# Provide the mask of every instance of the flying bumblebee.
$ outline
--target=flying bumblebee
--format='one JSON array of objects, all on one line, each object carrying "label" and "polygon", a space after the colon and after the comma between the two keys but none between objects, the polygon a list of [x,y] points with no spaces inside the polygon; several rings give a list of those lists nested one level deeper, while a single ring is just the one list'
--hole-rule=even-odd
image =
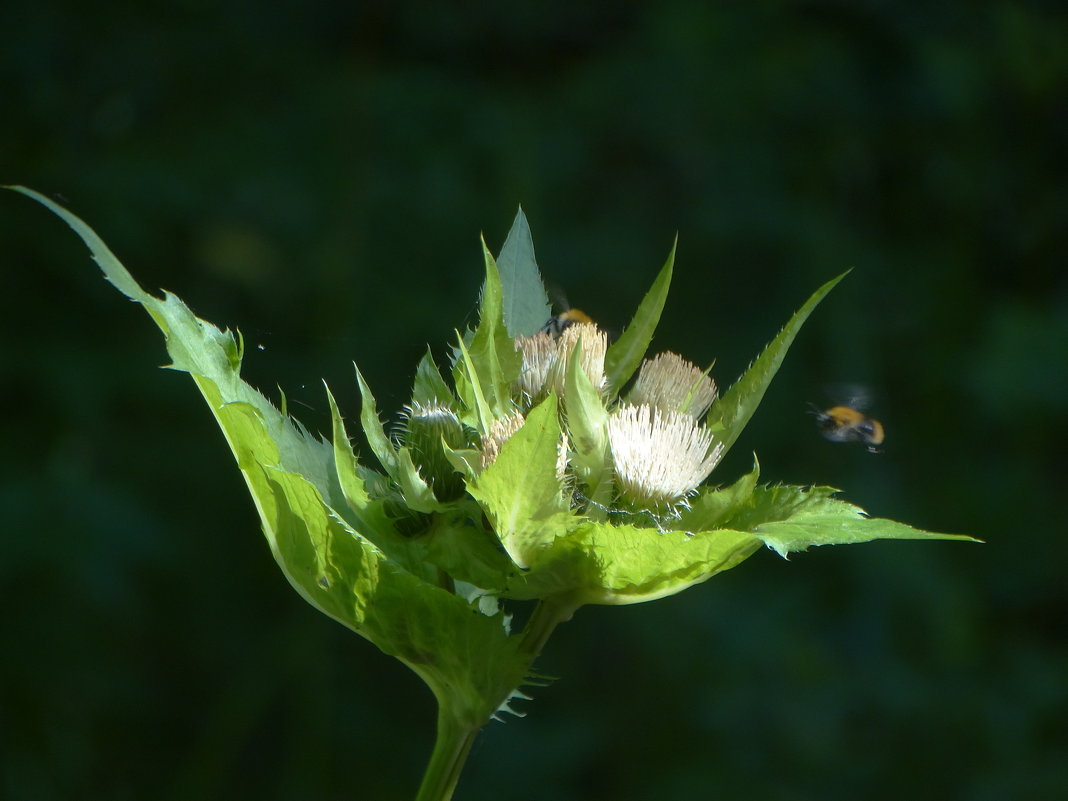
[{"label": "flying bumblebee", "polygon": [[849,385],[847,393],[840,386],[838,395],[846,395],[849,399],[824,410],[810,403],[812,412],[816,418],[818,428],[823,437],[832,442],[861,442],[869,452],[877,453],[885,438],[885,430],[883,424],[878,420],[868,416],[866,410],[870,402],[870,398],[867,392],[861,388]]},{"label": "flying bumblebee", "polygon": [[853,408],[846,406],[836,406],[826,410],[821,410],[817,407],[813,407],[820,433],[827,439],[834,442],[862,442],[870,452],[877,453],[885,438],[885,431],[882,423]]}]

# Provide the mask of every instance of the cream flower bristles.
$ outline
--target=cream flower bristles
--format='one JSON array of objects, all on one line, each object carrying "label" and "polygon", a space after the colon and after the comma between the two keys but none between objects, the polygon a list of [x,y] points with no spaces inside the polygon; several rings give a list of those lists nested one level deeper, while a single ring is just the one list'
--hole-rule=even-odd
[{"label": "cream flower bristles", "polygon": [[509,439],[523,426],[525,419],[521,413],[516,412],[504,417],[498,418],[493,421],[487,434],[482,438],[481,459],[481,468],[484,469],[494,462],[499,454],[502,446]]},{"label": "cream flower bristles", "polygon": [[652,359],[643,360],[638,377],[628,396],[628,401],[634,405],[646,404],[666,412],[671,411],[684,413],[694,419],[700,418],[708,409],[718,395],[715,382],[694,364],[672,352],[662,352]]},{"label": "cream flower bristles", "polygon": [[515,386],[518,396],[532,401],[538,398],[549,388],[562,395],[564,391],[569,360],[578,340],[582,343],[581,368],[596,389],[603,389],[605,384],[604,361],[607,348],[607,335],[592,323],[576,323],[569,326],[558,336],[554,337],[549,332],[541,332],[529,337],[516,337],[515,348],[522,353],[522,364]]},{"label": "cream flower bristles", "polygon": [[516,349],[520,351],[522,356],[522,365],[515,385],[522,397],[533,399],[539,396],[546,384],[550,370],[556,359],[556,342],[548,332],[540,332],[532,336],[517,337],[515,341]]},{"label": "cream flower bristles", "polygon": [[647,405],[622,404],[609,416],[608,435],[618,486],[625,499],[634,505],[653,510],[672,507],[683,502],[713,470],[723,453],[723,443],[713,443],[713,435],[688,415],[675,412],[665,412]]},{"label": "cream flower bristles", "polygon": [[607,335],[593,323],[576,323],[567,327],[556,341],[556,361],[551,373],[552,386],[561,396],[564,391],[568,363],[577,343],[581,340],[581,368],[594,387],[599,390],[605,386],[604,360],[607,349]]}]

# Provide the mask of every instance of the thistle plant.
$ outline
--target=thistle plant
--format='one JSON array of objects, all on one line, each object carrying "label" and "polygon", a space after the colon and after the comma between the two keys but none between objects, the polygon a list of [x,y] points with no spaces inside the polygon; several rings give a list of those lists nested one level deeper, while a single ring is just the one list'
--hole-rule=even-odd
[{"label": "thistle plant", "polygon": [[487,721],[513,713],[526,688],[545,683],[533,666],[554,629],[587,604],[626,605],[670,596],[733,567],[766,546],[783,556],[816,545],[856,543],[877,539],[970,539],[922,531],[891,520],[872,518],[828,488],[760,484],[758,466],[730,483],[706,483],[754,413],[803,322],[842,276],[818,288],[729,390],[720,395],[710,374],[676,353],[647,354],[672,279],[674,247],[624,332],[613,342],[592,322],[547,329],[550,310],[525,217],[520,211],[497,259],[483,243],[485,274],[476,329],[456,333],[445,375],[428,351],[416,368],[412,394],[395,427],[384,426],[372,390],[357,369],[355,379],[362,401],[358,424],[370,451],[357,455],[333,394],[325,389],[333,426],[329,441],[314,435],[240,378],[243,338],[197,317],[173,293],[157,298],[145,292],[91,229],[74,215],[32,190],[13,188],[49,207],[78,233],[112,285],[142,306],[164,334],[172,368],[189,373],[221,427],[251,493],[272,555],[295,590],[313,606],[407,665],[429,686],[438,703],[437,740],[416,799],[450,799],[473,741]]}]

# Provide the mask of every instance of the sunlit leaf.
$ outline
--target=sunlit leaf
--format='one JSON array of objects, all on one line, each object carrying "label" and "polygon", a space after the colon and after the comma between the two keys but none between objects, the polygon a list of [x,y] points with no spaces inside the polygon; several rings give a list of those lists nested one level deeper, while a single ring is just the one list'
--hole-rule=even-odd
[{"label": "sunlit leaf", "polygon": [[482,292],[479,323],[469,345],[469,355],[477,373],[484,393],[491,406],[495,417],[503,416],[511,409],[511,384],[519,374],[521,357],[503,324],[502,293],[499,274],[494,258],[483,242],[486,277]]},{"label": "sunlit leaf", "polygon": [[784,328],[764,350],[740,379],[725,393],[713,403],[706,417],[705,423],[724,447],[724,452],[730,449],[756,410],[802,325],[819,302],[847,273],[843,274],[821,286],[792,317]]},{"label": "sunlit leaf", "polygon": [[561,436],[557,413],[557,397],[551,393],[543,402],[530,411],[523,426],[504,443],[496,460],[483,471],[470,491],[483,507],[506,550],[517,565],[525,567],[538,551],[546,547],[563,532],[570,519],[556,467]]},{"label": "sunlit leaf", "polygon": [[827,487],[807,487],[781,486],[759,487],[752,495],[745,511],[732,517],[729,525],[750,531],[783,557],[793,552],[803,551],[812,546],[860,543],[878,539],[956,540],[977,541],[967,536],[924,531],[890,520],[868,517],[863,509],[833,497],[837,490]]},{"label": "sunlit leaf", "polygon": [[538,331],[551,316],[550,305],[540,272],[536,262],[532,237],[526,217],[520,207],[496,262],[499,271],[503,302],[503,320],[510,337],[528,336]]},{"label": "sunlit leaf", "polygon": [[538,556],[529,572],[518,577],[510,584],[508,596],[514,598],[567,596],[579,604],[623,605],[649,601],[678,593],[740,563],[760,549],[762,541],[747,532],[719,530],[690,534],[678,531],[660,531],[653,527],[587,522],[576,527]]},{"label": "sunlit leaf", "polygon": [[591,381],[582,366],[582,339],[578,338],[568,362],[564,396],[567,415],[571,467],[585,488],[588,515],[599,519],[603,517],[602,509],[610,502],[613,484],[608,448],[607,429],[608,413],[600,393]]},{"label": "sunlit leaf", "polygon": [[754,455],[754,469],[729,486],[718,489],[702,487],[695,496],[689,500],[688,508],[682,510],[679,519],[670,523],[672,528],[683,531],[696,531],[709,530],[719,527],[731,527],[732,518],[747,508],[759,478],[759,464]]},{"label": "sunlit leaf", "polygon": [[412,402],[426,406],[434,404],[447,406],[451,407],[455,402],[455,396],[442,376],[429,348],[418,364],[413,385]]},{"label": "sunlit leaf", "polygon": [[609,391],[618,392],[638,368],[651,342],[665,304],[671,280],[677,242],[672,247],[665,263],[652,286],[643,299],[631,322],[616,341],[608,348],[605,358],[605,372]]},{"label": "sunlit leaf", "polygon": [[454,381],[457,388],[457,393],[464,408],[461,411],[461,420],[484,436],[489,430],[496,417],[483,389],[480,374],[462,337],[457,334],[458,338],[457,342],[458,356],[453,369]]},{"label": "sunlit leaf", "polygon": [[360,416],[361,425],[371,450],[376,456],[384,471],[396,481],[401,472],[396,447],[386,433],[378,412],[376,400],[360,370],[354,365],[358,384],[362,400]]},{"label": "sunlit leaf", "polygon": [[[480,725],[523,679],[530,657],[519,652],[519,638],[509,638],[504,614],[489,614],[393,561],[367,536],[347,523],[341,511],[365,498],[344,455],[339,466],[349,487],[343,493],[334,447],[308,434],[239,377],[241,345],[236,337],[196,317],[173,294],[159,300],[145,292],[84,222],[39,194],[19,188],[65,220],[82,237],[107,278],[125,294],[141,304],[164,333],[173,368],[191,373],[228,441],[255,502],[271,552],[293,588],[314,607],[375,643],[380,649],[401,659],[427,682],[444,706],[464,710],[464,719]],[[379,423],[372,404],[365,416]]]}]

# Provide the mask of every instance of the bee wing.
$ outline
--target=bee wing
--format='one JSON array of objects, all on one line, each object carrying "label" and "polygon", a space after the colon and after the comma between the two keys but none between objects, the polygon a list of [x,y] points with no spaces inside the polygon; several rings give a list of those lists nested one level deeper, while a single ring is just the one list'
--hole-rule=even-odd
[{"label": "bee wing", "polygon": [[561,286],[553,282],[546,283],[547,292],[553,307],[557,315],[561,314],[567,311],[571,308],[567,298],[566,294]]},{"label": "bee wing", "polygon": [[853,383],[835,383],[827,386],[826,390],[829,397],[835,404],[849,407],[861,412],[865,412],[873,406],[874,395],[870,388],[864,385]]}]

